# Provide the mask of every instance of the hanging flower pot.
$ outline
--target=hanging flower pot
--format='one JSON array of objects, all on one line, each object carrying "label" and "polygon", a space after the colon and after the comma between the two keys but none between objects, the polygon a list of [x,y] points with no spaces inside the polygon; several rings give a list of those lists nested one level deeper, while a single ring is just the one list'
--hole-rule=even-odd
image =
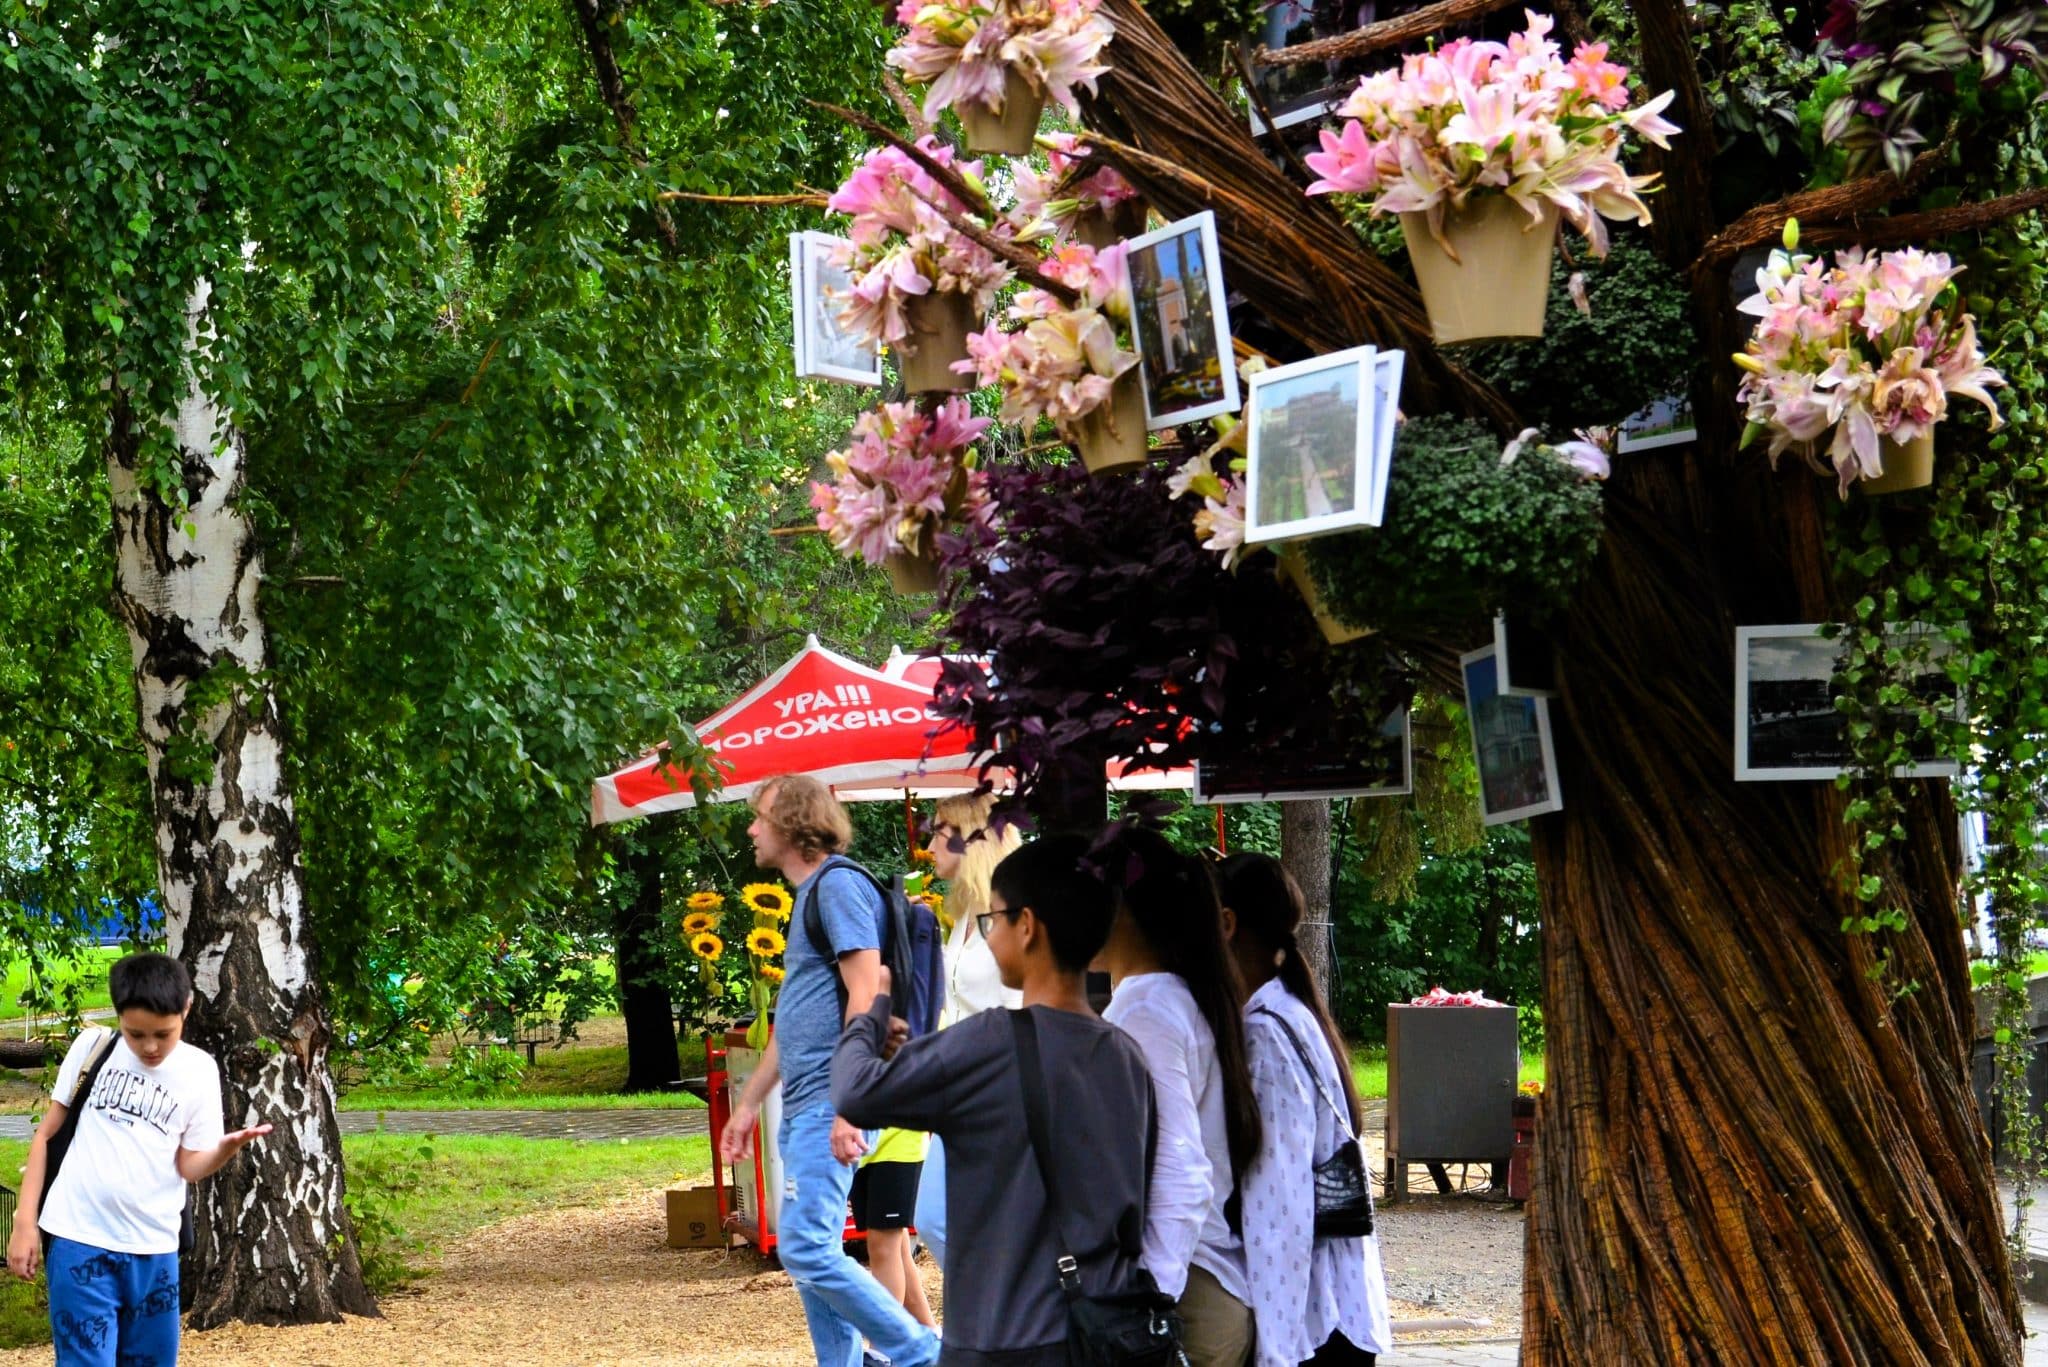
[{"label": "hanging flower pot", "polygon": [[1328,609],[1298,546],[1290,545],[1283,548],[1278,555],[1278,571],[1281,577],[1295,587],[1309,608],[1320,631],[1328,644],[1343,645],[1373,634],[1373,628],[1352,626],[1340,621]]},{"label": "hanging flower pot", "polygon": [[900,597],[935,592],[940,586],[942,577],[936,549],[927,538],[920,551],[895,553],[886,557],[884,564],[894,590]]},{"label": "hanging flower pot", "polygon": [[1065,433],[1091,474],[1123,472],[1144,465],[1148,451],[1148,431],[1138,368],[1134,365],[1115,381],[1110,396],[1095,408],[1073,420]]},{"label": "hanging flower pot", "polygon": [[1006,70],[1001,109],[993,112],[976,100],[964,100],[953,107],[961,120],[970,152],[1021,156],[1031,152],[1046,100],[1045,95],[1013,67]]},{"label": "hanging flower pot", "polygon": [[1541,221],[1532,221],[1526,210],[1504,195],[1475,195],[1463,209],[1448,210],[1442,227],[1455,259],[1430,232],[1426,213],[1401,213],[1401,225],[1437,344],[1449,344],[1541,337],[1548,296],[1558,210],[1544,200]]},{"label": "hanging flower pot", "polygon": [[964,293],[934,290],[912,298],[904,305],[909,333],[898,345],[900,374],[907,393],[960,392],[973,388],[973,378],[952,371],[952,363],[968,358],[966,339],[975,324],[971,300]]},{"label": "hanging flower pot", "polygon": [[1073,235],[1076,240],[1098,251],[1106,249],[1143,232],[1146,219],[1145,205],[1137,199],[1126,199],[1108,208],[1092,207],[1077,212],[1073,224]]},{"label": "hanging flower pot", "polygon": [[1901,443],[1887,437],[1882,440],[1883,473],[1875,478],[1863,481],[1860,487],[1864,493],[1876,495],[1903,492],[1928,486],[1933,482],[1934,447],[1933,432],[1930,428],[1913,440]]}]

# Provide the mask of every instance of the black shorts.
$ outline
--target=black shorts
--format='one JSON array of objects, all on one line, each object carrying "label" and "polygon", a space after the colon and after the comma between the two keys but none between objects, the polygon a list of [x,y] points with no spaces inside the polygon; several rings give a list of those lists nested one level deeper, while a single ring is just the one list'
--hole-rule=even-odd
[{"label": "black shorts", "polygon": [[867,1163],[856,1170],[850,1194],[851,1209],[856,1228],[864,1231],[906,1229],[912,1226],[922,1162],[884,1162]]}]

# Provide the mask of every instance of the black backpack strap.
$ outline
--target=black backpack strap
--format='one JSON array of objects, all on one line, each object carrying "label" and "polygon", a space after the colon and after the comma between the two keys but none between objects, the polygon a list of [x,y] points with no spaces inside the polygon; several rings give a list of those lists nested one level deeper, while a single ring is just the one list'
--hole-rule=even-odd
[{"label": "black backpack strap", "polygon": [[1063,1235],[1062,1204],[1052,1162],[1047,1092],[1035,1022],[1028,1008],[1008,1011],[1018,1063],[1029,1140],[1047,1197],[1047,1214],[1057,1255],[1056,1269],[1061,1289],[1070,1301],[1082,1293],[1077,1261],[1072,1256]]}]

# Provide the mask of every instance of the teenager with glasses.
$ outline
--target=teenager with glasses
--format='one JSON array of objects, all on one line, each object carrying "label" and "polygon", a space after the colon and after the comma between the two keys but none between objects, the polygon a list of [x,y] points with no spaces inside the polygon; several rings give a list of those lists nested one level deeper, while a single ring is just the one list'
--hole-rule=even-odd
[{"label": "teenager with glasses", "polygon": [[1262,1129],[1247,1062],[1243,1023],[1244,991],[1226,945],[1217,888],[1206,860],[1179,852],[1158,832],[1129,828],[1094,856],[1121,891],[1118,915],[1095,966],[1111,976],[1114,994],[1104,1016],[1137,1041],[1153,1081],[1160,1124],[1147,1211],[1144,1264],[1164,1293],[1178,1300],[1188,1356],[1195,1367],[1240,1367],[1249,1360],[1253,1327],[1237,1213],[1241,1184],[1259,1151]]},{"label": "teenager with glasses", "polygon": [[[991,879],[995,868],[1023,843],[1016,825],[996,826],[992,819],[994,795],[945,798],[936,805],[930,843],[935,875],[945,883],[946,908],[953,923],[944,948],[946,993],[941,1015],[941,1029],[993,1008],[1019,1006],[1018,993],[1005,987],[988,939]],[[945,1199],[945,1157],[943,1140],[933,1139],[927,1151],[914,1209],[916,1233],[941,1269],[945,1266],[948,1240]]]},{"label": "teenager with glasses", "polygon": [[[940,1367],[1069,1367],[1069,1314],[1059,1275],[1062,1253],[1073,1256],[1085,1297],[1132,1294],[1150,1289],[1138,1262],[1145,1217],[1147,1140],[1155,1124],[1145,1062],[1130,1038],[1097,1017],[1088,1004],[1084,973],[1108,931],[1113,908],[1110,891],[1082,865],[1088,842],[1077,836],[1052,836],[1023,846],[994,869],[988,907],[976,916],[1006,987],[1021,993],[1022,1011],[982,1011],[940,1032],[902,1042],[892,1029],[888,981],[870,1008],[850,1020],[831,1063],[831,1101],[854,1125],[910,1127],[931,1132],[944,1142],[952,1263],[973,1275],[948,1278]],[[1039,1046],[1048,1112],[1055,1118],[1045,1159],[1061,1195],[1060,1212],[1051,1210],[1021,1099],[1024,1075],[1013,1014],[1028,1017]]]},{"label": "teenager with glasses", "polygon": [[1392,1346],[1389,1310],[1376,1237],[1317,1237],[1315,1170],[1360,1133],[1362,1114],[1344,1043],[1296,940],[1306,905],[1297,883],[1273,857],[1248,852],[1224,858],[1219,867],[1225,925],[1240,973],[1251,990],[1246,1016],[1251,1075],[1264,1123],[1261,1150],[1246,1182],[1243,1216],[1249,1295],[1256,1322],[1257,1367],[1368,1367]]}]

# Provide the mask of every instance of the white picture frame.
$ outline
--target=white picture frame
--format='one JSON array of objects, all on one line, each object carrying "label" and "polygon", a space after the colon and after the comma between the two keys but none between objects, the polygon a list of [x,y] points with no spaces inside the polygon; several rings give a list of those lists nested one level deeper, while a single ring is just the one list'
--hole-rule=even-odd
[{"label": "white picture frame", "polygon": [[1690,396],[1683,392],[1662,397],[1625,419],[1618,427],[1616,453],[1630,453],[1689,443],[1697,440],[1697,428]]},{"label": "white picture frame", "polygon": [[[1833,679],[1841,641],[1821,635],[1827,623],[1737,626],[1735,640],[1733,762],[1737,782],[1832,781],[1852,767],[1844,719],[1834,705]],[[1959,769],[1953,760],[1931,756],[1893,767],[1894,777],[1955,778]],[[1930,665],[1949,652],[1949,642],[1937,635],[1931,645]],[[1920,624],[1901,624],[1893,635],[1933,633],[1936,629]],[[1953,705],[1955,718],[1962,720],[1967,702],[1957,689]],[[1948,683],[1946,676],[1931,668],[1924,674]],[[1759,686],[1771,688],[1771,694],[1759,697]]]},{"label": "white picture frame", "polygon": [[1255,802],[1401,796],[1412,794],[1414,769],[1411,708],[1404,705],[1389,713],[1380,730],[1383,737],[1390,739],[1399,736],[1400,776],[1392,782],[1361,783],[1356,781],[1298,782],[1299,776],[1282,775],[1272,788],[1253,791],[1245,784],[1226,782],[1218,785],[1215,766],[1197,760],[1193,767],[1192,801],[1199,804],[1225,805]]},{"label": "white picture frame", "polygon": [[1469,727],[1479,774],[1482,823],[1488,826],[1504,824],[1563,809],[1547,698],[1507,695],[1500,690],[1496,652],[1492,645],[1460,656]]},{"label": "white picture frame", "polygon": [[1207,210],[1127,240],[1124,275],[1131,302],[1132,340],[1137,353],[1149,431],[1237,411],[1242,407],[1214,214]]},{"label": "white picture frame", "polygon": [[1376,347],[1355,348],[1263,371],[1251,377],[1248,400],[1246,543],[1254,544],[1303,539],[1382,523],[1387,477],[1376,413]]},{"label": "white picture frame", "polygon": [[793,347],[797,377],[822,379],[877,388],[883,384],[881,349],[870,341],[849,336],[837,325],[836,308],[826,294],[827,286],[844,289],[851,283],[845,271],[831,263],[831,253],[848,240],[809,229],[791,234]]},{"label": "white picture frame", "polygon": [[1371,469],[1375,482],[1370,505],[1375,511],[1375,526],[1384,509],[1400,412],[1399,401],[1405,370],[1405,352],[1398,350],[1377,350],[1373,361],[1375,446],[1372,455]]}]

